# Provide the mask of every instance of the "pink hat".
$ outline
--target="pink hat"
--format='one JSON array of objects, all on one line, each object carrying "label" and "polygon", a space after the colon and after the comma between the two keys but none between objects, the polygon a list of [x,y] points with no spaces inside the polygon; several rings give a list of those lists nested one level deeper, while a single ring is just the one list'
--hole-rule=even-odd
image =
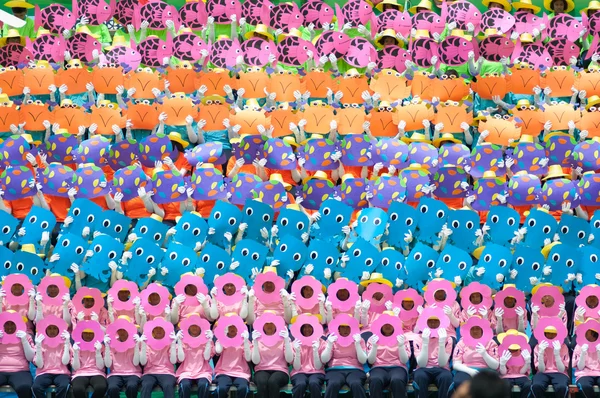
[{"label": "pink hat", "polygon": [[[312,276],[306,275],[301,278],[293,282],[291,287],[292,293],[294,293],[296,297],[296,304],[302,309],[306,310],[310,310],[314,308],[318,303],[318,296],[322,291],[322,283]],[[312,288],[313,292],[312,296],[308,297],[304,297],[302,294],[302,289],[306,286]]]},{"label": "pink hat", "polygon": [[[295,320],[292,324],[290,328],[291,333],[295,340],[299,340],[303,345],[311,345],[315,341],[320,340],[323,335],[323,328],[318,317],[314,315],[308,314],[302,314],[297,316]],[[308,336],[304,336],[301,331],[303,325],[309,325],[313,328],[313,333]]]},{"label": "pink hat", "polygon": [[[32,283],[26,275],[22,274],[8,274],[2,284],[6,295],[5,299],[7,304],[12,305],[25,305],[29,303],[29,298],[28,293],[33,287]],[[12,287],[15,285],[21,285],[23,289],[20,295],[14,295],[12,292]]]},{"label": "pink hat", "polygon": [[[157,316],[164,315],[165,307],[170,304],[169,293],[167,288],[157,283],[151,283],[142,291],[140,295],[141,301],[141,305],[144,309],[149,315]],[[154,305],[150,304],[149,299],[152,294],[158,294],[160,300],[158,304]]]},{"label": "pink hat", "polygon": [[585,335],[588,330],[592,330],[599,334],[600,334],[600,322],[594,319],[588,319],[587,321],[581,324],[576,327],[576,340],[578,345],[580,346],[587,343],[589,347],[595,349],[598,344],[600,344],[600,338],[593,342],[588,340]]},{"label": "pink hat", "polygon": [[444,312],[442,308],[436,307],[429,307],[423,309],[417,320],[416,328],[415,332],[419,331],[423,331],[425,328],[429,328],[427,321],[430,319],[438,319],[440,322],[440,326],[434,330],[430,328],[432,337],[438,337],[438,329],[447,329],[450,324],[450,321],[448,317]]},{"label": "pink hat", "polygon": [[[214,285],[217,289],[216,299],[223,304],[229,306],[240,302],[244,299],[244,295],[241,292],[241,288],[247,285],[242,277],[232,273],[227,273],[227,274],[219,276],[214,280]],[[236,287],[236,291],[232,296],[227,296],[223,291],[223,287],[228,283],[232,283]]]},{"label": "pink hat", "polygon": [[[136,299],[135,298],[140,296],[138,289],[138,285],[134,282],[122,279],[117,280],[109,290],[108,293],[114,300],[112,305],[115,310],[120,311],[129,311],[134,309],[136,305],[132,302]],[[129,291],[129,299],[126,301],[121,301],[118,297],[118,293],[121,291]]]},{"label": "pink hat", "polygon": [[[337,343],[338,344],[343,347],[348,347],[354,343],[353,335],[360,332],[360,328],[358,320],[351,316],[347,314],[342,314],[337,315],[329,324],[329,333],[338,336]],[[345,325],[350,326],[350,331],[349,335],[344,337],[339,334],[339,327]]]},{"label": "pink hat", "polygon": [[195,296],[190,296],[185,293],[185,289],[188,285],[192,285],[196,287],[198,293],[200,293],[204,295],[208,295],[208,289],[203,280],[200,276],[192,275],[183,275],[178,282],[174,285],[174,291],[177,296],[182,294],[186,296],[186,300],[184,302],[185,305],[190,306],[198,306],[198,301]]},{"label": "pink hat", "polygon": [[[247,331],[247,327],[242,318],[239,315],[233,314],[231,315],[227,315],[220,317],[214,329],[214,334],[217,339],[224,348],[233,347],[240,347],[243,342],[242,332]],[[229,326],[233,326],[238,330],[235,336],[231,338],[227,336],[227,333]]]},{"label": "pink hat", "polygon": [[[104,333],[101,326],[97,321],[89,320],[82,321],[78,321],[76,326],[72,333],[72,337],[74,341],[80,344],[80,349],[83,351],[95,351],[94,344],[98,341],[102,343],[104,339]],[[82,339],[82,333],[86,331],[88,332],[90,331],[94,333],[92,341],[88,342]]]},{"label": "pink hat", "polygon": [[[359,299],[358,290],[358,286],[356,283],[352,282],[347,279],[340,278],[328,287],[328,299],[332,304],[332,308],[336,309],[342,312],[348,311],[354,307],[356,303]],[[350,293],[348,299],[343,301],[338,298],[337,293],[341,290],[346,290]]]},{"label": "pink hat", "polygon": [[[46,316],[40,321],[36,324],[37,333],[45,336],[45,339],[43,341],[43,345],[53,348],[57,347],[64,343],[64,340],[62,339],[61,334],[68,329],[67,323],[62,319],[54,315]],[[46,333],[46,329],[50,326],[55,326],[59,328],[58,334],[54,337],[49,337]]]},{"label": "pink hat", "polygon": [[[436,279],[427,283],[425,287],[425,295],[424,293],[425,302],[429,305],[433,305],[434,303],[439,307],[443,308],[444,306],[448,306],[452,307],[455,302],[456,302],[457,294],[452,283],[450,281],[443,279]],[[441,301],[436,300],[434,296],[435,293],[441,290],[447,294],[445,300]]]},{"label": "pink hat", "polygon": [[[489,286],[482,284],[478,282],[472,282],[465,287],[463,287],[460,293],[461,299],[461,304],[463,308],[467,308],[472,305],[478,312],[482,307],[489,310],[492,306],[493,302],[491,289]],[[470,296],[474,293],[480,293],[482,297],[482,302],[479,304],[472,304]]]},{"label": "pink hat", "polygon": [[[271,304],[281,302],[280,290],[285,288],[285,281],[275,272],[264,272],[257,275],[254,282],[253,286],[256,298],[263,304]],[[275,285],[274,292],[268,293],[263,290],[263,285],[267,282],[271,282]]]},{"label": "pink hat", "polygon": [[[534,293],[531,299],[531,306],[537,306],[540,308],[539,313],[540,316],[549,317],[553,317],[557,316],[560,310],[559,308],[560,304],[564,304],[565,300],[560,290],[557,286],[542,286]],[[554,299],[554,303],[552,307],[547,307],[541,303],[544,296],[550,296]]]},{"label": "pink hat", "polygon": [[[509,286],[500,291],[495,295],[494,299],[495,307],[504,309],[504,318],[513,318],[517,317],[516,313],[516,309],[520,307],[520,308],[525,309],[526,307],[525,296],[523,292],[515,288],[516,287]],[[505,304],[505,299],[509,297],[515,298],[516,302],[513,307],[507,307]]]},{"label": "pink hat", "polygon": [[[170,345],[172,341],[170,337],[170,333],[174,331],[174,327],[172,323],[167,321],[163,318],[156,318],[144,324],[143,334],[148,338],[147,342],[148,346],[155,350],[160,350]],[[152,332],[155,328],[162,328],[164,331],[164,335],[162,339],[157,339],[153,337]]]},{"label": "pink hat", "polygon": [[[395,347],[398,345],[397,336],[402,334],[402,321],[397,317],[392,315],[386,314],[381,314],[373,323],[371,329],[375,335],[379,336],[379,345],[391,347]],[[384,325],[391,325],[394,330],[390,336],[386,336],[382,334],[381,330]]]},{"label": "pink hat", "polygon": [[594,285],[587,285],[582,288],[579,294],[576,298],[575,301],[576,306],[586,308],[585,317],[589,317],[594,318],[598,316],[598,312],[600,309],[600,305],[593,308],[590,308],[587,303],[588,297],[594,296],[600,300],[600,286]]},{"label": "pink hat", "polygon": [[[211,329],[210,323],[206,319],[202,318],[197,314],[192,314],[186,318],[179,323],[179,328],[183,334],[183,342],[187,345],[192,348],[197,348],[206,343],[208,340],[206,336],[206,331]],[[196,325],[200,327],[200,334],[195,337],[189,334],[189,329],[191,325]]]},{"label": "pink hat", "polygon": [[[101,310],[104,306],[104,300],[101,293],[99,289],[86,287],[81,287],[72,298],[72,302],[76,312],[83,312],[86,316],[90,316],[93,312],[99,315]],[[89,298],[89,297],[93,298],[94,302],[93,306],[89,308],[85,308],[83,304],[84,298]]]},{"label": "pink hat", "polygon": [[[259,341],[265,345],[270,347],[274,346],[284,339],[278,334],[283,330],[287,330],[287,327],[283,317],[273,314],[274,313],[265,312],[256,319],[253,324],[253,329],[259,331],[261,334]],[[264,326],[268,323],[273,323],[277,329],[273,335],[267,335],[264,331]]]},{"label": "pink hat", "polygon": [[[474,348],[480,343],[485,346],[492,340],[494,335],[492,330],[490,324],[489,320],[480,318],[475,316],[469,318],[466,322],[462,324],[460,328],[460,332],[461,338],[465,344],[469,347]],[[483,330],[482,337],[476,339],[472,336],[470,332],[473,327],[479,327]]]},{"label": "pink hat", "polygon": [[[566,326],[562,322],[562,320],[556,317],[540,318],[534,331],[534,335],[538,342],[538,344],[546,340],[551,347],[553,342],[558,341],[562,345],[567,334]],[[556,336],[553,340],[548,338],[544,334],[547,329],[556,331]]]},{"label": "pink hat", "polygon": [[[64,277],[60,276],[45,276],[41,281],[37,288],[38,293],[40,293],[42,297],[42,302],[46,305],[59,306],[63,304],[63,300],[62,298],[65,294],[69,294],[69,290],[66,285]],[[51,286],[56,286],[58,289],[58,294],[54,297],[50,297],[47,292],[47,289]]]},{"label": "pink hat", "polygon": [[[419,317],[418,307],[423,305],[424,301],[422,296],[413,288],[408,288],[410,289],[401,290],[395,293],[394,298],[394,305],[399,308],[401,308],[400,317],[403,321],[414,319]],[[408,301],[412,301],[414,304],[412,309],[408,310],[401,306],[404,300]]]},{"label": "pink hat", "polygon": [[[124,352],[135,347],[135,342],[133,336],[138,334],[137,327],[134,323],[122,318],[119,319],[116,319],[113,323],[109,324],[106,329],[106,333],[111,339],[110,343],[110,347],[117,352]],[[118,336],[118,330],[124,330],[128,335],[127,339],[123,342],[119,341]]]},{"label": "pink hat", "polygon": [[[3,336],[0,340],[0,344],[16,344],[20,343],[20,339],[16,337],[16,331],[26,331],[27,327],[24,321],[22,316],[16,312],[11,312],[5,311],[0,314],[0,328],[3,332]],[[4,325],[8,322],[13,322],[16,326],[14,333],[8,334],[4,329]]]},{"label": "pink hat", "polygon": [[[376,313],[382,313],[386,310],[385,303],[393,299],[393,294],[392,289],[390,286],[380,283],[370,283],[362,294],[362,300],[370,300],[370,311]],[[376,300],[373,296],[377,293],[381,293],[383,297],[379,300]]]}]

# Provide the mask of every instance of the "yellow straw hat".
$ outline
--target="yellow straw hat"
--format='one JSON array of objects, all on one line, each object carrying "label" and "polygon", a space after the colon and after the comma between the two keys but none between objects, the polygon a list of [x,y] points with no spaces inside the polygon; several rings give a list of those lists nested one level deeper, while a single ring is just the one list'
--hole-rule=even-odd
[{"label": "yellow straw hat", "polygon": [[284,186],[286,190],[290,189],[292,186],[292,185],[284,181],[282,175],[279,173],[274,173],[270,175],[269,180],[271,181],[275,181],[280,183]]},{"label": "yellow straw hat", "polygon": [[21,35],[18,30],[14,29],[9,29],[5,36],[1,38],[0,39],[0,46],[4,46],[6,45],[9,38],[19,38],[20,40],[20,44],[23,46],[27,45],[26,44],[26,38],[22,36]]},{"label": "yellow straw hat", "polygon": [[510,12],[512,7],[510,1],[506,0],[483,0],[482,3],[484,6],[489,8],[489,4],[492,2],[502,5],[505,11]]},{"label": "yellow straw hat", "polygon": [[[522,333],[517,330],[513,329],[511,329],[503,333],[498,334],[497,338],[498,338],[499,343],[501,344],[504,339],[508,336],[520,336],[524,337],[529,343],[529,338],[526,334]],[[509,350],[514,350],[522,348],[517,344],[513,344],[509,346]]]},{"label": "yellow straw hat", "polygon": [[540,12],[542,9],[538,6],[533,5],[531,0],[521,0],[523,1],[514,2],[512,3],[512,7],[517,11],[523,9],[531,9],[536,14]]},{"label": "yellow straw hat", "polygon": [[172,141],[179,143],[185,148],[190,145],[189,144],[189,143],[184,140],[183,139],[180,133],[176,132],[171,132],[170,134],[169,132],[168,138]]},{"label": "yellow straw hat", "polygon": [[267,26],[263,24],[257,24],[255,30],[249,31],[245,34],[245,39],[250,39],[255,36],[253,35],[256,34],[254,33],[263,35],[269,38],[269,40],[273,41],[274,40],[274,36],[273,35],[269,30],[268,26]]},{"label": "yellow straw hat", "polygon": [[561,165],[552,165],[550,166],[549,166],[547,175],[542,178],[542,181],[544,181],[551,178],[561,177],[570,178],[571,176],[565,173],[564,172]]},{"label": "yellow straw hat", "polygon": [[5,3],[4,6],[8,8],[22,8],[31,9],[35,7],[34,5],[23,0],[12,0]]},{"label": "yellow straw hat", "polygon": [[381,48],[383,47],[383,39],[386,37],[392,37],[396,41],[396,45],[402,45],[402,43],[396,36],[396,31],[393,29],[385,29],[381,34],[380,36],[375,42],[376,45]]},{"label": "yellow straw hat", "polygon": [[370,278],[367,280],[359,282],[361,286],[367,286],[372,283],[378,283],[386,285],[390,287],[393,287],[392,283],[389,280],[385,279],[381,273],[371,273]]},{"label": "yellow straw hat", "polygon": [[404,9],[404,7],[401,3],[400,5],[396,0],[384,0],[379,3],[375,7],[378,11],[383,12],[383,9],[384,5],[391,5],[397,7],[401,13]]},{"label": "yellow straw hat", "polygon": [[85,33],[91,36],[95,39],[99,40],[101,36],[100,34],[92,33],[88,27],[89,26],[83,25],[79,27],[78,27],[76,31],[78,33]]},{"label": "yellow straw hat", "polygon": [[460,144],[462,142],[461,141],[454,137],[455,136],[451,133],[443,133],[441,136],[433,141],[433,146],[439,148],[443,142],[451,142],[456,144]]},{"label": "yellow straw hat", "polygon": [[[566,13],[568,13],[574,10],[575,6],[573,0],[562,0],[566,2],[566,7],[564,11]],[[552,2],[555,0],[544,0],[544,8],[549,11],[553,12],[554,11],[551,6],[552,6]]]},{"label": "yellow straw hat", "polygon": [[406,143],[418,142],[431,143],[424,134],[416,132],[413,132],[410,137],[402,137],[401,140]]},{"label": "yellow straw hat", "polygon": [[589,2],[588,7],[585,8],[581,10],[581,13],[585,13],[587,16],[589,10],[600,10],[600,1],[596,0],[593,0]]},{"label": "yellow straw hat", "polygon": [[587,101],[586,108],[586,110],[590,110],[588,109],[593,106],[598,106],[596,105],[600,104],[600,96],[596,95],[592,95]]},{"label": "yellow straw hat", "polygon": [[412,14],[416,14],[418,8],[424,8],[429,10],[433,10],[433,5],[431,1],[432,0],[420,0],[419,3],[411,7],[408,11]]}]

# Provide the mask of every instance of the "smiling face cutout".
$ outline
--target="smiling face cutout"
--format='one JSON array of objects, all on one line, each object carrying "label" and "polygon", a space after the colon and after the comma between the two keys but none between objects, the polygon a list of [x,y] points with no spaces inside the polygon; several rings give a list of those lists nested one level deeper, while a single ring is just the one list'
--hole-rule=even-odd
[{"label": "smiling face cutout", "polygon": [[461,101],[465,97],[469,95],[469,87],[463,79],[435,79],[433,86],[433,90],[432,92],[433,96],[439,98],[440,101]]},{"label": "smiling face cutout", "polygon": [[316,98],[325,98],[327,94],[328,87],[333,88],[335,83],[333,78],[331,74],[327,72],[319,71],[314,70],[308,73],[304,76],[303,80],[306,85],[306,89],[311,93],[311,97]]},{"label": "smiling face cutout", "polygon": [[200,87],[198,74],[192,69],[180,68],[173,69],[169,67],[166,71],[166,77],[170,84],[169,90],[174,93],[177,92],[182,92],[186,94],[192,94]]},{"label": "smiling face cutout", "polygon": [[578,109],[574,110],[572,105],[565,103],[566,104],[548,105],[544,107],[544,114],[545,118],[544,122],[549,121],[552,123],[552,130],[567,130],[569,121],[579,122],[581,117],[581,113]]},{"label": "smiling face cutout", "polygon": [[477,82],[472,82],[470,86],[472,90],[478,94],[482,99],[491,100],[494,96],[498,95],[503,99],[509,90],[510,92],[509,81],[506,77],[502,76],[481,76],[483,77],[478,77]]},{"label": "smiling face cutout", "polygon": [[371,90],[380,94],[383,101],[394,101],[400,99],[407,98],[410,94],[410,87],[407,80],[401,76],[401,74],[390,69],[387,69],[377,74],[376,78],[371,81],[370,86]]},{"label": "smiling face cutout", "polygon": [[207,91],[204,96],[218,95],[224,97],[226,94],[223,89],[224,85],[229,85],[234,88],[234,81],[230,77],[228,71],[222,72],[217,72],[213,71],[203,72],[205,71],[199,73],[200,84],[207,86]]},{"label": "smiling face cutout", "polygon": [[126,119],[131,120],[134,129],[151,130],[160,122],[158,120],[159,112],[157,108],[154,104],[140,102],[136,103],[134,99],[133,103],[129,104],[125,115]]},{"label": "smiling face cutout", "polygon": [[98,126],[97,133],[103,135],[114,135],[112,128],[113,125],[116,125],[121,128],[125,128],[125,119],[122,117],[120,109],[116,108],[106,107],[95,107],[95,106],[90,109],[92,110],[90,122],[93,124],[94,123]]},{"label": "smiling face cutout", "polygon": [[206,121],[205,131],[213,131],[224,130],[225,128],[223,125],[223,120],[230,117],[229,106],[225,103],[220,104],[204,105],[200,107],[198,118]]},{"label": "smiling face cutout", "polygon": [[507,76],[506,79],[509,79],[513,93],[518,94],[529,95],[533,95],[533,88],[541,84],[541,76],[539,70],[527,68],[511,68],[511,75]]},{"label": "smiling face cutout", "polygon": [[508,145],[508,141],[511,139],[516,140],[521,136],[521,129],[517,125],[516,120],[508,120],[496,118],[489,118],[485,121],[481,121],[478,128],[480,132],[488,130],[490,135],[486,138],[486,142],[504,146]]},{"label": "smiling face cutout", "polygon": [[90,126],[90,114],[84,112],[83,108],[61,108],[59,107],[54,109],[54,122],[59,124],[61,128],[67,129],[68,133],[73,134],[77,134],[79,126]]},{"label": "smiling face cutout", "polygon": [[552,90],[551,95],[553,97],[570,97],[572,94],[571,88],[575,85],[575,75],[573,70],[565,67],[557,70],[550,70],[546,72],[544,77],[543,82],[544,87],[548,87]]},{"label": "smiling face cutout", "polygon": [[309,106],[302,112],[301,117],[307,120],[307,123],[305,127],[305,131],[311,133],[324,133],[329,131],[330,127],[330,122],[335,119],[333,108],[326,106]]},{"label": "smiling face cutout", "polygon": [[28,86],[31,90],[31,94],[36,95],[42,95],[48,93],[48,86],[54,83],[55,76],[54,72],[52,68],[41,68],[26,68],[22,70],[23,77],[24,81],[28,81]]},{"label": "smiling face cutout", "polygon": [[241,126],[239,134],[249,134],[254,135],[258,133],[258,126],[261,125],[268,128],[268,121],[266,115],[263,111],[259,111],[248,109],[246,110],[238,111],[235,115],[231,115],[230,118],[232,125],[237,124]]},{"label": "smiling face cutout", "polygon": [[464,122],[471,125],[473,121],[473,113],[468,110],[467,106],[463,103],[456,105],[446,105],[438,106],[435,116],[435,123],[443,123],[444,127],[441,131],[441,133],[453,133],[462,132],[461,124]]},{"label": "smiling face cutout", "polygon": [[340,100],[342,104],[352,104],[354,103],[361,104],[365,101],[362,98],[362,93],[366,91],[373,95],[373,93],[369,85],[368,80],[366,76],[361,76],[356,78],[348,78],[346,79],[342,78],[338,79],[338,85],[337,89],[343,93],[341,100]]},{"label": "smiling face cutout", "polygon": [[365,112],[365,109],[361,107],[356,108],[354,107],[350,107],[346,108],[337,110],[336,117],[338,121],[337,129],[340,134],[362,134],[364,130],[363,126],[364,122],[368,120],[368,117]]}]

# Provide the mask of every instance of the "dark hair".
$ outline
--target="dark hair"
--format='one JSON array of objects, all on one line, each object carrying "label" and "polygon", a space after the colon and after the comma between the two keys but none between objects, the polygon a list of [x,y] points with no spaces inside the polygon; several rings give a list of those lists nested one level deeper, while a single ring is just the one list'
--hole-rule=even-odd
[{"label": "dark hair", "polygon": [[470,385],[470,398],[511,398],[511,390],[510,385],[495,372],[487,370],[484,370],[475,375],[472,379]]},{"label": "dark hair", "polygon": [[27,9],[22,7],[15,7],[11,9],[14,14],[18,14],[22,13],[27,12]]},{"label": "dark hair", "polygon": [[567,4],[566,0],[552,0],[550,6],[551,9],[554,10],[554,7],[555,3],[559,1],[563,3],[566,9]]}]

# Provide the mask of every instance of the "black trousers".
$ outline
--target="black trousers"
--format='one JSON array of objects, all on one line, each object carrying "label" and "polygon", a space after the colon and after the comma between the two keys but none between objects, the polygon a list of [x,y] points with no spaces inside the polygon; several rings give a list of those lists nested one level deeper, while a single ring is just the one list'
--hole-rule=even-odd
[{"label": "black trousers", "polygon": [[0,385],[10,385],[16,393],[19,398],[32,398],[32,389],[33,379],[31,373],[28,371],[21,371],[19,372],[4,373],[0,372]]},{"label": "black trousers", "polygon": [[142,376],[141,381],[141,398],[151,398],[153,387],[158,386],[162,389],[164,398],[174,398],[174,392],[177,379],[173,375],[157,374],[147,374]]},{"label": "black trousers", "polygon": [[453,380],[451,372],[445,368],[435,367],[430,368],[420,368],[416,369],[413,375],[414,383],[417,389],[418,389],[417,398],[428,398],[428,391],[429,384],[434,383],[438,389],[438,398],[447,398],[448,396],[449,390]]},{"label": "black trousers", "polygon": [[246,379],[240,378],[231,377],[227,375],[218,375],[215,380],[217,385],[217,394],[218,398],[227,398],[229,395],[229,390],[232,386],[236,387],[237,391],[236,398],[245,398],[249,391],[249,383]]},{"label": "black trousers", "polygon": [[580,390],[585,398],[591,398],[595,396],[594,389],[594,385],[598,385],[600,382],[600,377],[585,376],[577,379],[577,384]]},{"label": "black trousers", "polygon": [[467,373],[460,371],[456,371],[453,378],[453,390],[456,391],[460,386],[462,384],[467,381],[470,381],[472,377]]},{"label": "black trousers", "polygon": [[45,398],[47,389],[52,385],[56,385],[56,398],[65,398],[70,385],[70,376],[65,374],[43,374],[36,377],[33,383],[32,388],[33,395],[37,398]]},{"label": "black trousers", "polygon": [[523,376],[524,377],[512,378],[507,378],[503,379],[506,380],[510,385],[512,390],[512,387],[517,386],[520,388],[520,398],[526,398],[529,396],[531,389],[531,381],[529,377]]},{"label": "black trousers", "polygon": [[209,389],[210,383],[208,379],[204,378],[198,379],[182,379],[179,384],[179,398],[190,398],[192,393],[192,388],[194,384],[197,384],[197,394],[198,398],[208,398],[209,394]]},{"label": "black trousers", "polygon": [[289,376],[286,372],[277,371],[261,370],[255,372],[254,378],[257,390],[256,397],[259,398],[278,398],[280,394],[280,389],[288,384],[289,380]]},{"label": "black trousers", "polygon": [[384,394],[383,392],[388,386],[393,398],[406,398],[406,389],[408,378],[408,374],[406,369],[401,367],[377,367],[370,370],[369,387],[371,398],[383,398]]},{"label": "black trousers", "polygon": [[303,398],[308,387],[311,397],[320,397],[322,393],[322,388],[324,384],[325,378],[325,374],[321,373],[308,374],[304,373],[299,373],[292,376],[291,381],[293,386],[292,391],[292,398]]},{"label": "black trousers", "polygon": [[544,398],[546,389],[549,385],[553,386],[556,398],[563,398],[567,396],[569,389],[569,379],[564,373],[544,373],[538,372],[533,378],[531,390],[534,398]]},{"label": "black trousers", "polygon": [[107,398],[119,398],[122,389],[125,388],[125,392],[126,398],[137,398],[138,392],[138,387],[140,380],[139,376],[132,375],[128,376],[119,375],[115,375],[108,377]]},{"label": "black trousers", "polygon": [[94,391],[91,397],[94,398],[103,398],[107,390],[107,381],[105,376],[98,375],[96,376],[78,376],[72,379],[71,384],[73,392],[74,398],[88,398],[88,394],[86,390],[88,386],[92,387]]},{"label": "black trousers", "polygon": [[366,380],[366,375],[364,371],[359,369],[351,369],[347,370],[343,369],[337,370],[330,370],[326,372],[326,377],[327,385],[325,394],[325,398],[337,398],[340,390],[344,385],[349,386],[352,398],[366,398],[366,393],[364,388],[364,384]]}]

